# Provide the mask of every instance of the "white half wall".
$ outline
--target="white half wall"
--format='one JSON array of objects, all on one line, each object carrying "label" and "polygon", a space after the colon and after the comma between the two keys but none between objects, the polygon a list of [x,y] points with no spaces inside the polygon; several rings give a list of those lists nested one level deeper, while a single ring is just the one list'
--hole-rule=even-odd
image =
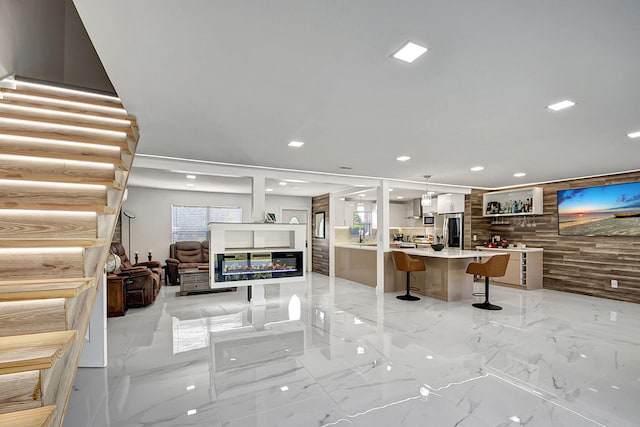
[{"label": "white half wall", "polygon": [[[131,220],[131,253],[129,253],[128,236],[128,225],[129,221],[126,217],[122,217],[122,242],[129,256],[133,261],[135,251],[139,251],[140,261],[146,261],[148,250],[152,251],[154,260],[164,263],[169,255],[169,246],[171,242],[171,204],[195,206],[238,207],[243,209],[243,222],[251,222],[251,194],[241,194],[213,193],[156,189],[137,187],[128,187],[128,199],[123,203],[123,209],[135,214],[136,218]],[[275,196],[266,195],[266,212],[276,212],[280,220],[280,213],[282,209],[306,209],[311,212],[311,198],[307,197]]]}]

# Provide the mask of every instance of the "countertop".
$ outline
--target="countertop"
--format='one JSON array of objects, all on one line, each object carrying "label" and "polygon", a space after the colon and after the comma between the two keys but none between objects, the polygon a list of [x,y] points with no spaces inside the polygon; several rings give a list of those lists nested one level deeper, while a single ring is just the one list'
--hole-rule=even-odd
[{"label": "countertop", "polygon": [[[448,248],[444,249],[441,251],[435,251],[430,248],[390,248],[391,251],[401,251],[411,255],[437,258],[454,259],[475,258],[479,256],[478,251],[476,250],[464,250]],[[354,249],[360,250],[377,251],[377,245],[373,244],[342,244],[338,245],[335,245],[335,248]],[[509,252],[509,248],[504,250],[497,248],[486,248],[482,247],[482,249],[491,249],[492,253],[491,256]],[[531,248],[532,251],[541,250],[540,248]],[[523,251],[527,251],[528,249],[520,249]],[[513,248],[511,252],[516,251]]]},{"label": "countertop", "polygon": [[337,244],[333,247],[337,248],[356,249],[366,250],[377,251],[377,244],[373,243],[374,244],[368,244],[364,243],[366,244]]},{"label": "countertop", "polygon": [[544,248],[489,248],[482,246],[476,246],[477,251],[478,250],[494,251],[507,252],[543,252]]},{"label": "countertop", "polygon": [[[437,258],[453,259],[476,258],[479,256],[478,251],[474,250],[463,250],[457,249],[447,248],[440,251],[435,251],[432,249],[393,249],[396,251],[401,251],[406,253],[409,255]],[[501,252],[491,253],[491,256],[496,255],[502,254]]]}]

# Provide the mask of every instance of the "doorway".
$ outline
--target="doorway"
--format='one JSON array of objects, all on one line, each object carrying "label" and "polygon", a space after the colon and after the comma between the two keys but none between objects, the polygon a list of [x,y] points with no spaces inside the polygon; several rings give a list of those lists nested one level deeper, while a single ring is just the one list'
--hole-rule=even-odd
[{"label": "doorway", "polygon": [[[283,208],[281,212],[281,222],[291,224],[309,224],[309,210],[305,209],[287,209]],[[305,245],[307,254],[305,259],[306,267],[306,271],[311,271],[311,262],[312,258],[311,251],[311,246],[307,243],[311,241],[310,230],[308,226],[306,228],[306,234]]]}]

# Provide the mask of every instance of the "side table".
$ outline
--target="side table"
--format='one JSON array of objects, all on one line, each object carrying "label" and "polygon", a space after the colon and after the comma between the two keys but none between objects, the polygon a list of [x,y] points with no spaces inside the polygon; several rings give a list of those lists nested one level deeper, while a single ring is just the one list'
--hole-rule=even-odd
[{"label": "side table", "polygon": [[124,316],[127,309],[125,283],[125,278],[114,275],[109,275],[107,278],[107,317],[113,317]]},{"label": "side table", "polygon": [[195,292],[208,292],[211,290],[209,286],[209,270],[193,268],[189,269],[178,270],[178,274],[180,286],[180,295],[183,296]]}]

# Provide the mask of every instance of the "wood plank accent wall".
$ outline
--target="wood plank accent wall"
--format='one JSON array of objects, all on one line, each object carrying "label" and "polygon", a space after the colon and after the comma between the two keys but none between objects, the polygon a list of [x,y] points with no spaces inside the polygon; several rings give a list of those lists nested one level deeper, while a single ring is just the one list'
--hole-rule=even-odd
[{"label": "wood plank accent wall", "polygon": [[320,273],[329,276],[329,232],[328,228],[329,220],[329,208],[330,196],[328,194],[312,198],[312,237],[315,229],[315,214],[319,212],[324,212],[325,216],[325,239],[312,238],[312,271]]},{"label": "wood plank accent wall", "polygon": [[[534,220],[536,226],[523,226],[519,218],[511,216],[509,225],[491,225],[491,218],[482,217],[483,211],[482,194],[486,191],[472,191],[471,199],[471,232],[465,242],[471,243],[471,234],[478,235],[478,244],[489,240],[491,235],[498,235],[512,242],[522,242],[532,247],[544,247],[543,273],[544,277],[544,288],[632,302],[640,303],[640,237],[610,237],[558,236],[557,191],[560,190],[640,181],[640,172],[630,173],[552,183],[542,185],[544,205],[543,216],[527,217]],[[618,279],[619,288],[611,288],[611,279]]]}]

